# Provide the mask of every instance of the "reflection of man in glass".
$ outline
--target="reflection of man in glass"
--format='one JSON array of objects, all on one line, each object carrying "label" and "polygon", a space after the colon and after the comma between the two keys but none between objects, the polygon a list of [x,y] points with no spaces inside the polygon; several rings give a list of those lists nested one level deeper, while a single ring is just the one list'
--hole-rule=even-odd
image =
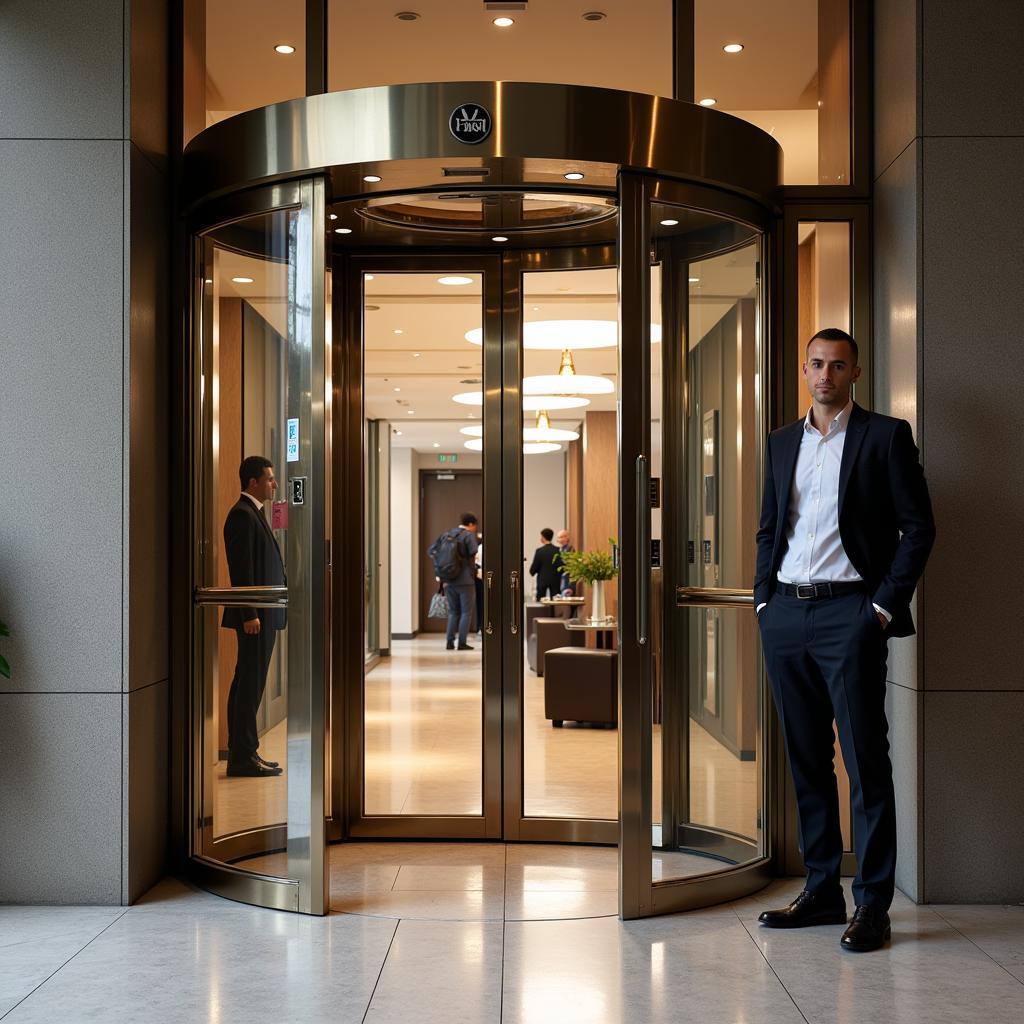
[{"label": "reflection of man in glass", "polygon": [[[228,776],[262,777],[279,775],[283,772],[278,763],[264,760],[258,754],[259,739],[256,720],[278,631],[286,626],[285,608],[229,608],[223,612],[222,627],[235,629],[237,638],[237,661],[228,699]],[[239,471],[242,493],[226,518],[223,532],[231,585],[235,587],[284,585],[286,581],[283,563],[279,548],[263,512],[264,503],[272,499],[277,486],[271,462],[262,456],[250,456],[243,461]]]},{"label": "reflection of man in glass", "polygon": [[861,952],[877,949],[890,939],[889,907],[893,896],[896,855],[896,816],[885,710],[887,639],[914,633],[909,604],[933,543],[934,526],[928,492],[909,423],[866,411],[851,400],[851,387],[860,375],[856,343],[844,331],[826,328],[809,341],[802,370],[813,401],[805,418],[774,431],[768,438],[754,592],[765,660],[794,778],[806,879],[805,889],[787,908],[764,911],[759,919],[762,926],[784,928],[846,923],[846,904],[839,878],[843,849],[834,765],[834,719],[850,779],[858,873],[852,885],[857,912],[840,940],[844,949]]}]

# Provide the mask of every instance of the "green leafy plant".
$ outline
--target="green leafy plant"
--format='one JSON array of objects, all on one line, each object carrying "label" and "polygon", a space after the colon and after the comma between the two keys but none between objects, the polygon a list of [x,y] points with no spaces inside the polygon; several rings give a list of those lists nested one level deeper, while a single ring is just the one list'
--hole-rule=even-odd
[{"label": "green leafy plant", "polygon": [[[11,678],[10,666],[6,659],[0,654],[0,676]],[[10,637],[10,631],[4,622],[0,620],[0,637],[5,638]]]},{"label": "green leafy plant", "polygon": [[[616,577],[618,572],[610,552],[599,550],[560,552],[558,557],[566,573],[571,580],[591,585],[596,581],[610,580]],[[616,541],[609,537],[609,542],[614,546]]]}]

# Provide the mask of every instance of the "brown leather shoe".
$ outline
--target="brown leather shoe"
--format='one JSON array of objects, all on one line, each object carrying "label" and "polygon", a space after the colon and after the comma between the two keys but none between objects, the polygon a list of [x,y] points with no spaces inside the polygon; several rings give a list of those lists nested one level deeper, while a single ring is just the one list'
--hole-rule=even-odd
[{"label": "brown leather shoe", "polygon": [[866,905],[857,907],[852,921],[841,938],[841,948],[851,952],[866,952],[878,949],[891,939],[891,923],[886,911],[873,909]]},{"label": "brown leather shoe", "polygon": [[771,928],[794,928],[834,924],[845,924],[847,920],[845,900],[842,894],[823,896],[804,890],[796,898],[787,908],[764,911],[758,919],[760,925]]}]

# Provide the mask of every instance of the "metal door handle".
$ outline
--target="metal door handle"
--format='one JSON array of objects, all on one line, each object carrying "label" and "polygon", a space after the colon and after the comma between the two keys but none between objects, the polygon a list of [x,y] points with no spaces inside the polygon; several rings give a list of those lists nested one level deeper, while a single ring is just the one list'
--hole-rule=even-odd
[{"label": "metal door handle", "polygon": [[214,605],[228,607],[271,607],[288,606],[288,590],[287,586],[219,587],[196,587],[194,593],[194,604],[198,606]]},{"label": "metal door handle", "polygon": [[489,636],[493,635],[494,629],[490,616],[490,605],[491,591],[493,584],[495,575],[494,571],[488,571],[485,575],[484,600],[484,616],[486,624],[484,632]]},{"label": "metal door handle", "polygon": [[752,590],[732,588],[714,588],[677,586],[676,591],[676,607],[703,607],[708,608],[753,607],[754,599]]},{"label": "metal door handle", "polygon": [[510,574],[509,584],[510,588],[512,607],[512,612],[510,622],[510,631],[513,636],[518,635],[520,630],[520,574],[517,570],[513,570]]},{"label": "metal door handle", "polygon": [[648,638],[649,592],[649,580],[648,573],[650,557],[649,522],[649,500],[648,462],[646,456],[641,454],[636,457],[636,515],[637,519],[636,542],[636,583],[637,597],[636,642],[640,645],[646,645]]}]

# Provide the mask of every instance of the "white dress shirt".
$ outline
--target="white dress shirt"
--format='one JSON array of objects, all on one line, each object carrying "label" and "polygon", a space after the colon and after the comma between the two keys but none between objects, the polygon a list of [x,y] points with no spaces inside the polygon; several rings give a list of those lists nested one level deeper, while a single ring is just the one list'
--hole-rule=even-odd
[{"label": "white dress shirt", "polygon": [[[801,443],[791,486],[787,524],[785,530],[787,545],[777,576],[780,583],[803,584],[823,582],[853,582],[862,580],[843,548],[839,527],[839,480],[848,422],[853,405],[851,400],[831,421],[825,433],[821,433],[812,423],[810,409],[805,418]],[[874,604],[873,606],[890,621],[891,614]]]},{"label": "white dress shirt", "polygon": [[242,494],[251,501],[259,512],[262,512],[263,506],[264,503],[255,498],[253,495],[246,491],[243,491]]}]

